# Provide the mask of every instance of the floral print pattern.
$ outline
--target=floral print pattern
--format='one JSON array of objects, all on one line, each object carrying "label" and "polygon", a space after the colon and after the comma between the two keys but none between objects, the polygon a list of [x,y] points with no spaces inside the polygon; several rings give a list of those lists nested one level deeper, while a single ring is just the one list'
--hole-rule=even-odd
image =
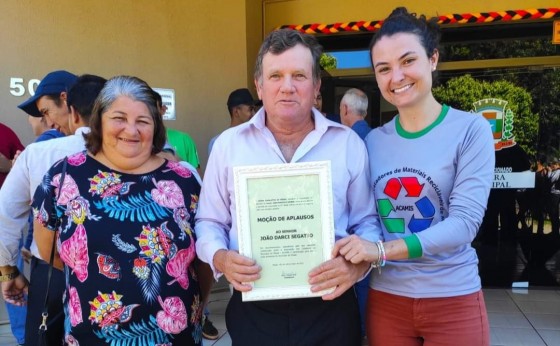
[{"label": "floral print pattern", "polygon": [[80,282],[84,282],[88,276],[88,268],[89,260],[87,244],[87,235],[84,227],[81,224],[77,226],[75,231],[71,237],[61,243],[60,250],[60,255],[61,259],[72,271],[76,276]]},{"label": "floral print pattern", "polygon": [[160,296],[157,298],[163,309],[157,313],[157,321],[158,325],[161,329],[167,333],[173,334],[177,334],[183,330],[187,327],[187,315],[185,306],[181,299],[174,297],[167,298],[163,302]]},{"label": "floral print pattern", "polygon": [[[84,151],[68,157],[67,171],[61,186],[62,166],[59,162],[50,169],[35,194],[32,204],[36,219],[46,226],[54,211],[62,221],[59,230],[58,252],[65,265],[66,291],[64,298],[66,318],[65,345],[201,345],[201,317],[202,309],[198,283],[193,264],[196,258],[195,246],[194,221],[200,187],[190,170],[177,163],[167,162],[152,172],[136,175],[113,171],[96,161]],[[60,199],[56,199],[60,188]]]},{"label": "floral print pattern", "polygon": [[75,287],[69,287],[68,291],[69,295],[69,305],[68,303],[70,320],[72,326],[74,327],[83,322],[82,316],[82,312],[81,303],[79,298],[78,293]]}]

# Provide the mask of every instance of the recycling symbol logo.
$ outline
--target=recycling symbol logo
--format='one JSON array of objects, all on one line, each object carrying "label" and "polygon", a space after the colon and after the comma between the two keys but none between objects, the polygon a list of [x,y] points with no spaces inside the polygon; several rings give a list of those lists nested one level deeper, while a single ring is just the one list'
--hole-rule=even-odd
[{"label": "recycling symbol logo", "polygon": [[377,204],[379,216],[385,227],[389,233],[404,233],[406,228],[405,222],[405,218],[399,217],[392,217],[393,212],[397,212],[398,205],[396,208],[393,203],[401,196],[399,203],[403,203],[403,197],[408,198],[415,199],[414,206],[406,207],[404,210],[413,212],[408,224],[408,229],[414,233],[420,232],[426,229],[431,225],[435,212],[435,208],[427,196],[420,198],[420,196],[425,184],[420,184],[416,177],[401,177],[399,178],[392,178],[387,181],[384,190],[385,195],[390,198],[384,199],[378,199]]}]

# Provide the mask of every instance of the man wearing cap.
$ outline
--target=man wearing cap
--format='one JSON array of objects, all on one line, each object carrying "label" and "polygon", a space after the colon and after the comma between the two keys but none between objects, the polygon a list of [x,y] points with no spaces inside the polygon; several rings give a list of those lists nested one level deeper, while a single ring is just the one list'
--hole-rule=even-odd
[{"label": "man wearing cap", "polygon": [[[255,113],[255,107],[256,103],[252,96],[250,92],[247,88],[240,88],[242,89],[237,89],[230,93],[227,101],[227,105],[230,116],[230,128],[244,123],[248,121],[252,118]],[[210,140],[208,148],[208,153],[210,154],[214,143],[219,134]]]},{"label": "man wearing cap", "polygon": [[[34,116],[48,115],[66,131],[75,134],[64,137],[30,144],[19,156],[6,179],[6,187],[0,190],[0,279],[4,300],[17,305],[25,304],[23,294],[28,292],[28,310],[26,322],[26,345],[38,345],[38,328],[42,321],[41,315],[47,291],[48,259],[41,259],[35,243],[30,246],[32,253],[30,283],[18,271],[15,265],[19,242],[25,228],[30,210],[30,202],[36,188],[41,184],[44,173],[56,162],[66,156],[85,149],[83,134],[89,132],[88,122],[94,102],[106,80],[100,77],[87,75],[80,77],[68,78],[70,74],[65,71],[57,71],[44,78],[36,90],[34,107],[28,100],[18,107]],[[64,273],[58,270],[53,270],[48,291],[47,345],[60,345],[64,337],[64,317],[62,299],[64,288]],[[63,125],[62,110],[54,107],[58,95],[62,104],[70,110],[70,114]],[[44,82],[50,82],[62,75],[64,80],[55,87],[49,84],[49,88],[41,87]],[[48,94],[47,100],[54,102],[42,102]]]},{"label": "man wearing cap", "polygon": [[67,94],[69,87],[73,85],[77,77],[71,73],[63,70],[59,70],[50,73],[46,75],[38,86],[34,95],[26,101],[19,105],[18,107],[30,115],[36,117],[44,116],[53,123],[55,128],[66,135],[71,134],[68,125],[68,117],[70,113],[66,104]]}]

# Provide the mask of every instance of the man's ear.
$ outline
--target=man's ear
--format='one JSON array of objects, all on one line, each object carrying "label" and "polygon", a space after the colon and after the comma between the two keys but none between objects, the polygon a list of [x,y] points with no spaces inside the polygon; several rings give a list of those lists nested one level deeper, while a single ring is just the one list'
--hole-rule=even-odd
[{"label": "man's ear", "polygon": [[79,124],[80,120],[80,116],[74,107],[73,105],[69,106],[70,110],[70,117],[69,117],[71,125],[72,124]]},{"label": "man's ear", "polygon": [[[255,78],[254,82],[258,96],[259,100],[262,100],[262,83],[261,83],[256,79]],[[261,76],[261,80],[262,82],[262,78]]]},{"label": "man's ear", "polygon": [[319,80],[313,80],[313,81],[314,90],[315,100],[317,95],[321,94],[321,80],[319,77]]},{"label": "man's ear", "polygon": [[60,93],[60,99],[66,102],[67,100],[67,92],[64,91]]}]

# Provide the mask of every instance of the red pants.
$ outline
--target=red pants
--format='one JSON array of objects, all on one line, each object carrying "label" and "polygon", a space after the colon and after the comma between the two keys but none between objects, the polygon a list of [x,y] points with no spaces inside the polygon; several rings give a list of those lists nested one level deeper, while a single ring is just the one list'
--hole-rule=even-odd
[{"label": "red pants", "polygon": [[461,296],[441,298],[410,298],[386,293],[370,289],[367,307],[367,335],[370,346],[380,345],[385,346],[391,345],[400,346],[442,346],[446,345],[467,346],[488,346],[490,342],[488,318],[482,291],[471,294]]}]

